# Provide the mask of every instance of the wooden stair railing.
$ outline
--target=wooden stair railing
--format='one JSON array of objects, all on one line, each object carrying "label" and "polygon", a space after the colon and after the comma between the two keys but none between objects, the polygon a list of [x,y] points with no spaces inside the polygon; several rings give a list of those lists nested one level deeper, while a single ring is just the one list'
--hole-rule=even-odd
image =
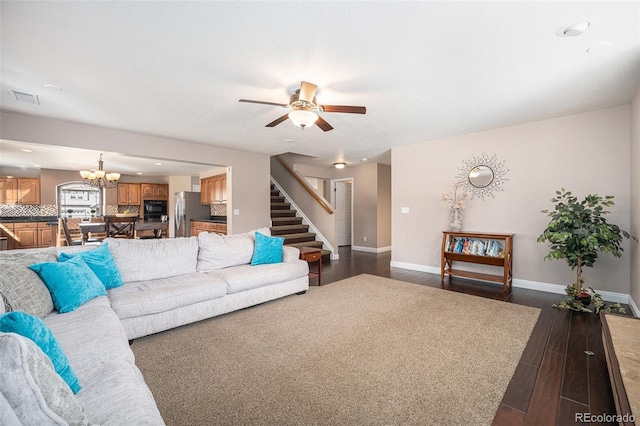
[{"label": "wooden stair railing", "polygon": [[280,157],[281,156],[276,155],[275,157],[288,173],[296,179],[302,186],[313,198],[328,214],[333,214],[334,212],[333,208],[329,204],[314,191],[312,187],[286,164]]}]

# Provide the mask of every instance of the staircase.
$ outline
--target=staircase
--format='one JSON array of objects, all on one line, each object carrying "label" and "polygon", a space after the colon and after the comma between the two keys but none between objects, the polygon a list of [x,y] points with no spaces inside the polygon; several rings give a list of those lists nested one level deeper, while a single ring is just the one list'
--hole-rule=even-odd
[{"label": "staircase", "polygon": [[284,198],[274,184],[271,184],[271,217],[272,225],[270,229],[273,236],[285,237],[285,245],[297,247],[316,247],[321,249],[323,258],[329,260],[331,251],[322,249],[323,241],[316,241],[316,234],[309,231],[309,226],[302,224],[302,218],[297,216],[297,211],[291,208],[291,204],[286,202]]}]

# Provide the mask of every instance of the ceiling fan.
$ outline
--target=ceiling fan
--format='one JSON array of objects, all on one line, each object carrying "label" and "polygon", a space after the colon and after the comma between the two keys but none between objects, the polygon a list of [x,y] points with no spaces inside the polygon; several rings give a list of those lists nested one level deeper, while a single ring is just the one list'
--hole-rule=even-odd
[{"label": "ceiling fan", "polygon": [[293,123],[303,129],[308,126],[315,124],[325,132],[334,129],[330,124],[317,114],[317,112],[330,112],[343,113],[366,114],[366,107],[362,106],[324,105],[319,105],[315,96],[317,85],[302,80],[300,88],[291,96],[288,104],[254,100],[240,99],[239,102],[253,103],[280,106],[286,108],[290,108],[292,111],[282,116],[265,126],[266,127],[274,127],[287,119],[291,119]]}]

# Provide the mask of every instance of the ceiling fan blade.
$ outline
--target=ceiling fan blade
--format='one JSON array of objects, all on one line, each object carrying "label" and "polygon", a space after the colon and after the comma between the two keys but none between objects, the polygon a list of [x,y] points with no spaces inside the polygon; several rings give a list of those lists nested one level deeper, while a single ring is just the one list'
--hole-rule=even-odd
[{"label": "ceiling fan blade", "polygon": [[324,112],[348,113],[361,114],[366,114],[366,107],[362,106],[353,106],[331,105],[322,105],[321,107]]},{"label": "ceiling fan blade", "polygon": [[317,86],[311,83],[306,82],[302,80],[299,95],[299,100],[304,101],[309,103],[313,102],[314,97],[317,89]]},{"label": "ceiling fan blade", "polygon": [[288,113],[282,116],[270,123],[265,126],[266,127],[274,127],[279,124],[288,119],[289,118],[288,115],[289,115]]},{"label": "ceiling fan blade", "polygon": [[273,102],[262,101],[252,100],[243,99],[239,99],[239,102],[251,103],[260,104],[271,105],[284,107],[288,107],[288,104],[277,103]]},{"label": "ceiling fan blade", "polygon": [[319,115],[318,118],[315,123],[318,127],[320,127],[324,132],[329,131],[333,129],[333,127],[326,121],[321,117]]}]

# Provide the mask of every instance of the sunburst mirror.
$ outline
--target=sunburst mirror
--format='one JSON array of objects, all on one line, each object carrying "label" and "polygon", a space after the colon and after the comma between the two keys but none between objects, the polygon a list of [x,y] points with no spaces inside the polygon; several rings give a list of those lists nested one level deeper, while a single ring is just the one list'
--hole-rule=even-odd
[{"label": "sunburst mirror", "polygon": [[463,191],[471,194],[471,198],[477,197],[483,200],[487,196],[494,197],[493,191],[503,191],[502,184],[508,180],[504,177],[508,171],[504,166],[504,161],[499,161],[494,153],[490,158],[484,151],[480,156],[473,155],[472,159],[463,161],[463,166],[458,167],[459,173],[456,177],[456,181],[461,182],[463,187]]}]

